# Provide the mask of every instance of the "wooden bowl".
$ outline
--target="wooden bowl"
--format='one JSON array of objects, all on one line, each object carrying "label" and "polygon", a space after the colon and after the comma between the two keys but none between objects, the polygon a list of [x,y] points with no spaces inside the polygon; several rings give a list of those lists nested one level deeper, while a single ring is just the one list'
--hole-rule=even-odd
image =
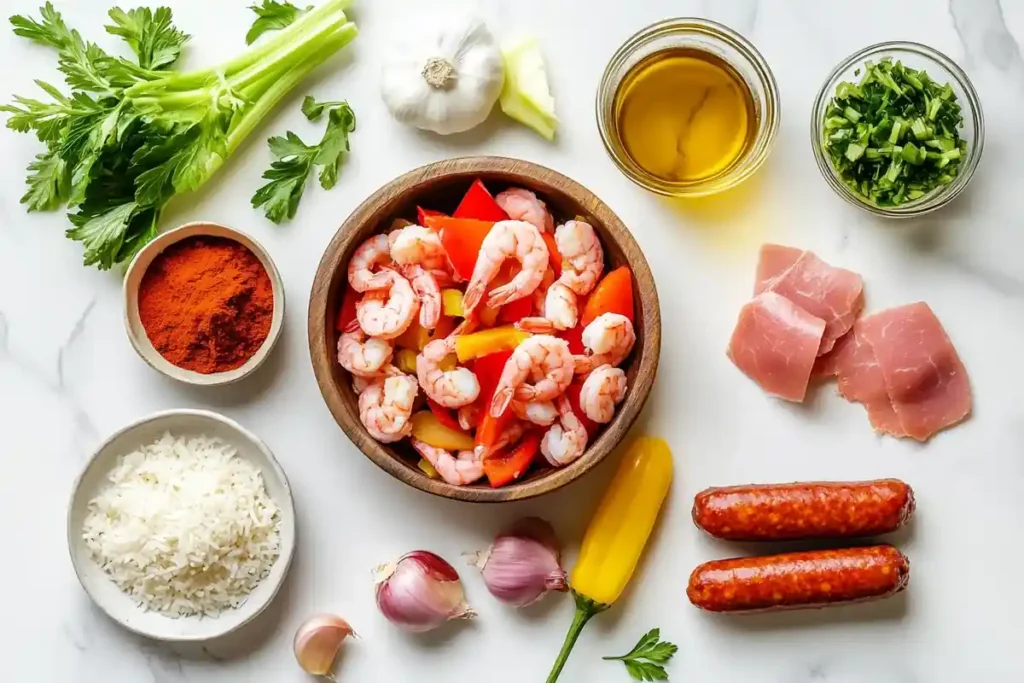
[{"label": "wooden bowl", "polygon": [[[500,157],[468,157],[439,162],[416,169],[388,183],[363,202],[340,227],[323,255],[312,287],[309,310],[309,344],[313,368],[324,399],[341,428],[367,457],[400,481],[430,493],[452,499],[475,502],[499,502],[525,499],[554,491],[590,471],[614,449],[636,419],[650,393],[659,361],[661,330],[659,304],[653,276],[641,250],[624,224],[599,198],[578,183],[550,169],[525,161]],[[382,445],[370,437],[360,422],[356,395],[351,388],[351,378],[335,360],[339,334],[333,326],[347,279],[347,265],[353,251],[368,237],[387,228],[398,216],[414,220],[416,205],[451,212],[473,180],[480,177],[493,193],[514,185],[531,189],[546,202],[558,222],[580,215],[588,218],[601,238],[608,268],[628,265],[633,272],[637,342],[631,356],[622,366],[628,375],[629,391],[612,421],[601,430],[578,460],[561,469],[537,468],[513,484],[493,490],[485,482],[461,487],[427,477],[416,465],[420,458],[408,444]]]}]

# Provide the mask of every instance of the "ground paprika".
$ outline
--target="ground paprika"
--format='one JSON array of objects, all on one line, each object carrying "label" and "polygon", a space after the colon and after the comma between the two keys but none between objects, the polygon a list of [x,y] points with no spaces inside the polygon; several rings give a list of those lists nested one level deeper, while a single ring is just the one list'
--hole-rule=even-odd
[{"label": "ground paprika", "polygon": [[273,289],[268,273],[257,257],[245,246],[233,240],[219,237],[198,236],[184,239],[170,246],[154,259],[143,276],[138,293],[139,316],[150,342],[165,359],[176,366],[204,374],[224,372],[240,367],[259,350],[269,334],[273,313]]}]

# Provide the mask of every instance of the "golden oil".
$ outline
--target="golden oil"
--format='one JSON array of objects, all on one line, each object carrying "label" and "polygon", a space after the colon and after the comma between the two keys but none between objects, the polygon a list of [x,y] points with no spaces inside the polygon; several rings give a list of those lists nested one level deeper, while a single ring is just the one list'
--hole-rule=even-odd
[{"label": "golden oil", "polygon": [[636,165],[652,176],[666,183],[681,184],[698,183],[722,174],[741,158],[752,145],[758,129],[753,96],[746,82],[732,66],[716,55],[699,49],[679,47],[655,52],[634,65],[623,78],[615,94],[613,108],[616,132],[622,147]]}]

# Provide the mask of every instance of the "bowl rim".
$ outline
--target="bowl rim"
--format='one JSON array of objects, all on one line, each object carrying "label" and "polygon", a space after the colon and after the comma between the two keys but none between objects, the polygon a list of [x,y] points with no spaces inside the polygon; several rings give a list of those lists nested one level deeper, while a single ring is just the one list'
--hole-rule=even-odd
[{"label": "bowl rim", "polygon": [[[828,74],[812,104],[810,122],[810,133],[812,149],[819,171],[833,191],[848,203],[877,216],[898,219],[921,216],[944,207],[962,193],[972,179],[981,160],[985,144],[985,128],[984,113],[980,98],[968,74],[948,55],[927,45],[912,41],[883,41],[862,48],[840,61]],[[952,182],[920,198],[896,207],[882,207],[872,203],[854,192],[839,179],[821,143],[822,123],[820,114],[833,95],[839,78],[848,70],[873,56],[888,52],[909,53],[931,62],[950,74],[966,95],[966,103],[975,131],[975,138],[961,170]]]},{"label": "bowl rim", "polygon": [[[400,175],[377,189],[346,217],[325,249],[313,281],[308,312],[308,342],[315,376],[328,409],[351,442],[369,459],[393,477],[412,487],[443,498],[478,503],[495,503],[533,498],[556,490],[581,477],[602,461],[626,435],[649,398],[660,358],[661,334],[660,308],[653,274],[638,244],[619,217],[595,194],[573,179],[544,166],[516,158],[497,156],[468,156],[430,163]],[[633,273],[642,307],[642,331],[637,331],[641,342],[635,351],[647,364],[642,370],[640,365],[630,393],[614,418],[590,444],[583,455],[568,466],[554,470],[542,478],[497,488],[457,486],[428,477],[416,468],[399,461],[367,434],[356,415],[351,414],[331,371],[335,356],[326,348],[335,311],[328,311],[331,281],[345,254],[356,238],[357,229],[370,219],[379,204],[439,176],[465,177],[469,181],[480,174],[527,178],[549,184],[558,184],[560,192],[590,211],[625,253]]]},{"label": "bowl rim", "polygon": [[[260,242],[247,233],[217,222],[200,220],[188,222],[162,233],[143,247],[134,257],[125,273],[122,285],[123,316],[126,333],[134,350],[150,367],[169,378],[193,386],[223,386],[237,382],[249,376],[264,364],[280,338],[283,328],[286,300],[283,279],[268,251]],[[179,367],[166,360],[153,346],[145,332],[138,314],[138,290],[146,271],[157,256],[173,244],[193,236],[222,237],[233,240],[249,249],[261,262],[268,274],[272,285],[274,309],[268,335],[256,353],[240,367],[224,372],[205,374]]]},{"label": "bowl rim", "polygon": [[[103,440],[94,450],[75,478],[67,504],[65,518],[67,547],[73,570],[80,585],[93,603],[110,619],[128,631],[151,640],[177,643],[204,642],[230,634],[250,623],[263,613],[275,599],[283,586],[292,564],[297,543],[296,518],[293,495],[288,477],[270,448],[259,436],[225,415],[205,409],[170,409],[152,413],[136,419],[116,430]],[[180,636],[170,636],[155,634],[130,625],[109,611],[106,605],[95,596],[84,579],[75,551],[76,537],[73,530],[73,512],[84,478],[96,466],[99,457],[115,440],[148,423],[179,416],[191,416],[220,423],[235,431],[257,448],[266,457],[274,477],[279,481],[285,494],[283,499],[274,501],[282,511],[282,524],[287,524],[289,533],[281,533],[282,538],[291,539],[289,543],[282,543],[281,551],[275,564],[283,561],[282,569],[275,583],[269,585],[270,591],[254,611],[244,619],[224,630],[212,635]]]}]

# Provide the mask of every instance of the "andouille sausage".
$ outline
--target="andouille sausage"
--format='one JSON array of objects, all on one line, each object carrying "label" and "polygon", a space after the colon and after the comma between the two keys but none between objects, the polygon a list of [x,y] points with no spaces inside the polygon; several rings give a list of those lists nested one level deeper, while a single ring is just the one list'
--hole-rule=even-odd
[{"label": "andouille sausage", "polygon": [[796,539],[859,537],[876,535],[895,531],[909,520],[915,509],[914,493],[909,485],[896,478],[859,482],[804,482],[710,488],[696,494],[692,514],[695,524],[710,535],[727,540],[758,541]]},{"label": "andouille sausage", "polygon": [[687,590],[688,597],[695,606],[708,611],[733,613],[820,607],[889,597],[904,589],[909,581],[909,561],[898,549],[889,545],[873,546],[833,550],[824,550],[712,561],[698,566],[691,574]]}]

